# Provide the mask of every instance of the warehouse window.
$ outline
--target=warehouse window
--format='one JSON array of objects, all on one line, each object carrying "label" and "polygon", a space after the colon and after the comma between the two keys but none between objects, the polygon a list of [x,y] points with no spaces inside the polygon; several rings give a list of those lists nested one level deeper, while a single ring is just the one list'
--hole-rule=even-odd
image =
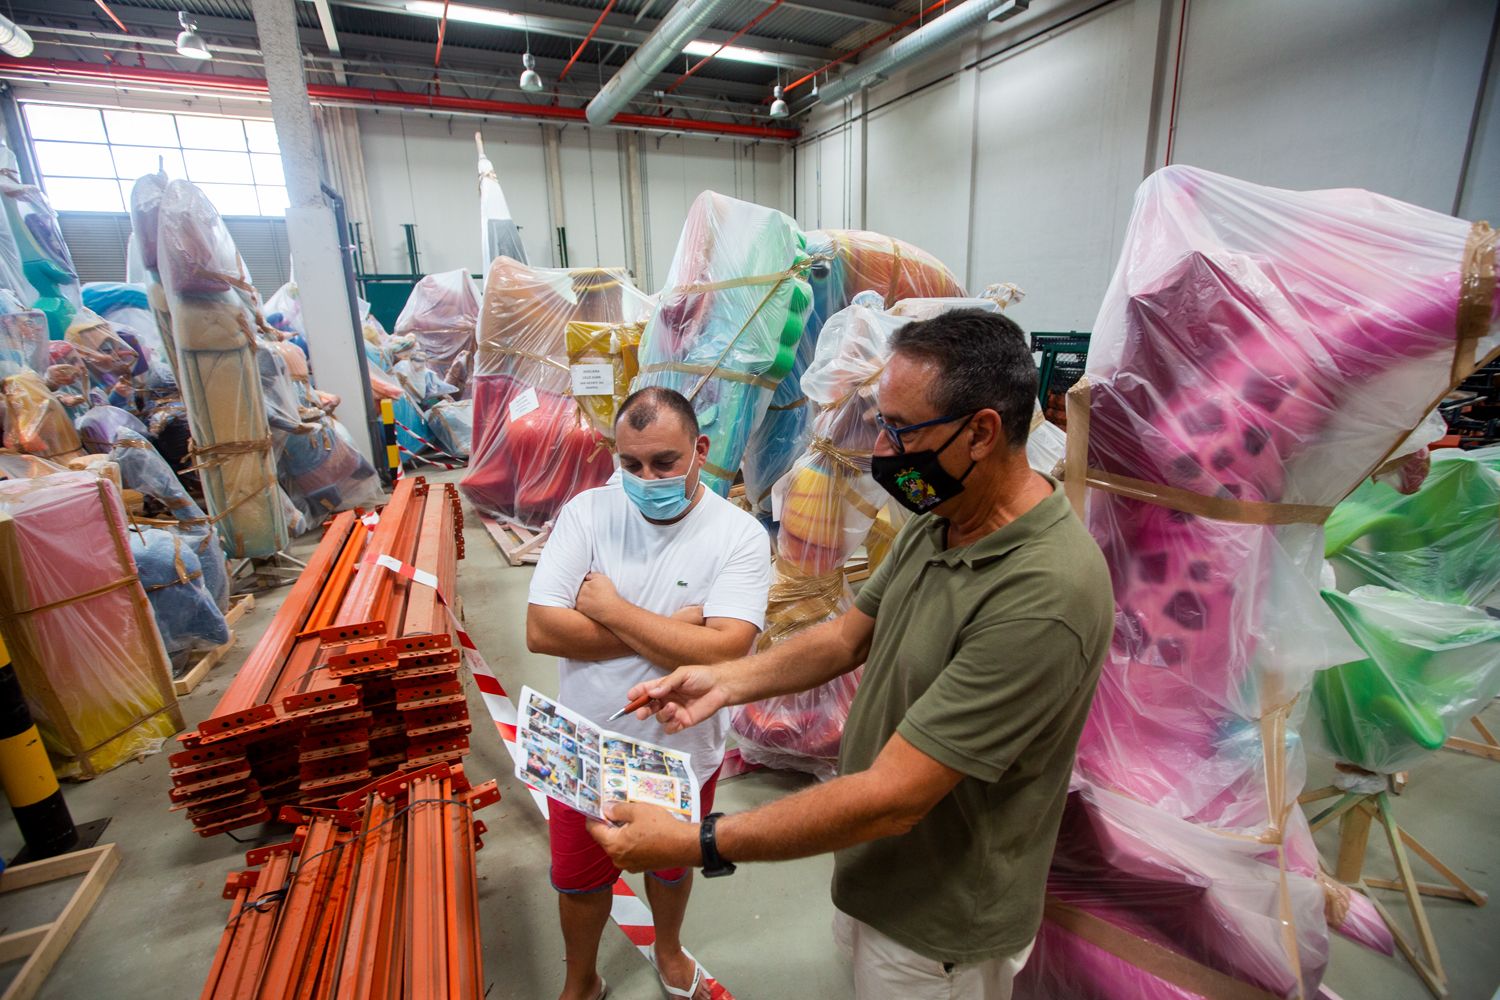
[{"label": "warehouse window", "polygon": [[162,166],[171,179],[186,178],[198,185],[224,216],[283,216],[288,200],[274,124],[265,120],[80,107],[27,102],[23,108],[43,185],[54,208],[61,211],[127,212],[134,181]]}]

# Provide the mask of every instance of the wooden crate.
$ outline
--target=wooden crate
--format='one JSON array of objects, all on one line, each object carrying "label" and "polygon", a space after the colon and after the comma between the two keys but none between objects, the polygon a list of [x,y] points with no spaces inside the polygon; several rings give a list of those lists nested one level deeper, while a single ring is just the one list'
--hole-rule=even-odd
[{"label": "wooden crate", "polygon": [[113,843],[9,868],[0,873],[0,894],[81,875],[82,879],[57,918],[49,923],[0,935],[0,963],[23,961],[20,971],[0,996],[0,1000],[31,1000],[39,991],[42,984],[97,901],[105,885],[119,864],[118,849]]}]

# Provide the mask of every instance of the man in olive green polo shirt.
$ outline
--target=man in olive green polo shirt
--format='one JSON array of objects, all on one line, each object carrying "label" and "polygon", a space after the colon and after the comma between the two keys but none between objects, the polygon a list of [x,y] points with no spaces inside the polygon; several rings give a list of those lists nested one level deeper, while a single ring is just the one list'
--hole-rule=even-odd
[{"label": "man in olive green polo shirt", "polygon": [[893,338],[893,355],[879,383],[880,433],[871,473],[901,504],[921,513],[908,523],[850,611],[753,657],[707,666],[688,666],[629,691],[628,700],[645,693],[668,732],[693,725],[728,706],[812,688],[865,662],[866,668],[844,731],[839,778],[745,813],[684,825],[651,806],[620,805],[592,832],[620,867],[635,871],[702,863],[706,875],[728,874],[737,862],[787,859],[837,851],[833,889],[837,934],[853,956],[857,998],[1007,998],[1041,923],[1046,879],[1077,744],[1112,631],[1113,601],[1105,560],[1053,480],[1028,468],[1024,449],[1036,394],[1036,370],[1023,333],[1008,318],[961,310],[905,326]]}]

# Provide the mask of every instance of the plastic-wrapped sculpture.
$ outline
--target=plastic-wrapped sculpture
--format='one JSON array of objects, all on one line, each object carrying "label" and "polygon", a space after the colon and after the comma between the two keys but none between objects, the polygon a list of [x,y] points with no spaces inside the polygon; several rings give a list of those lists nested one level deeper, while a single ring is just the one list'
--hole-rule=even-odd
[{"label": "plastic-wrapped sculpture", "polygon": [[229,641],[229,630],[223,614],[205,585],[205,576],[197,554],[177,531],[146,527],[129,533],[130,548],[164,646],[175,667],[186,663],[187,654],[221,645]]},{"label": "plastic-wrapped sculpture", "polygon": [[155,313],[151,310],[147,286],[143,284],[107,282],[92,282],[82,287],[83,305],[108,321],[118,330],[123,328],[135,336],[145,353],[131,374],[141,377],[142,386],[159,394],[170,394],[176,391],[175,379],[166,346],[161,339]]},{"label": "plastic-wrapped sculpture", "polygon": [[480,305],[480,290],[465,269],[457,269],[452,271],[427,275],[417,282],[397,320],[394,333],[397,337],[414,336],[416,344],[413,359],[421,366],[462,389],[466,386]]},{"label": "plastic-wrapped sculpture", "polygon": [[0,390],[4,404],[4,444],[7,449],[47,458],[61,458],[81,450],[82,442],[67,410],[36,372],[25,369],[0,379]]},{"label": "plastic-wrapped sculpture", "polygon": [[1094,328],[1086,381],[1071,396],[1067,487],[1078,503],[1087,483],[1087,523],[1110,563],[1118,608],[1116,632],[1080,747],[1050,881],[1049,915],[1018,992],[1027,997],[1196,997],[1159,960],[1163,948],[1201,978],[1227,977],[1279,996],[1315,994],[1329,955],[1324,904],[1332,901],[1339,931],[1388,949],[1390,940],[1364,897],[1324,889],[1298,797],[1303,773],[1295,731],[1299,701],[1316,670],[1362,656],[1318,596],[1324,517],[1389,454],[1455,380],[1498,347],[1492,231],[1358,190],[1289,192],[1175,166],[1153,174],[1140,188],[1122,255]]},{"label": "plastic-wrapped sculpture", "polygon": [[1428,600],[1377,586],[1364,586],[1348,594],[1324,590],[1323,597],[1365,653],[1365,657],[1319,673],[1315,679],[1312,718],[1321,724],[1308,727],[1311,746],[1367,771],[1388,775],[1406,769],[1440,747],[1464,723],[1500,693],[1500,622],[1481,609]]},{"label": "plastic-wrapped sculpture", "polygon": [[488,273],[480,319],[473,393],[473,435],[469,469],[460,486],[467,498],[480,509],[539,529],[552,519],[567,500],[583,490],[602,485],[613,472],[613,463],[606,439],[585,419],[573,394],[566,333],[570,323],[620,324],[644,319],[650,300],[631,285],[623,269],[536,269],[503,256],[494,260]]},{"label": "plastic-wrapped sculpture", "polygon": [[901,300],[922,297],[952,298],[966,295],[954,274],[933,256],[910,244],[877,233],[855,230],[817,230],[806,234],[808,252],[814,259],[807,276],[813,299],[792,369],[779,383],[764,417],[753,432],[742,463],[747,497],[753,508],[764,508],[772,489],[806,447],[811,434],[812,417],[799,381],[814,357],[821,330],[828,319],[851,303],[858,292],[878,292],[886,309]]},{"label": "plastic-wrapped sculpture", "polygon": [[507,257],[524,265],[527,259],[517,226],[512,217],[493,163],[485,154],[481,134],[476,131],[475,136],[478,157],[477,166],[480,201],[481,243],[481,263],[486,269],[497,257]]},{"label": "plastic-wrapped sculpture", "polygon": [[[0,196],[18,251],[24,277],[37,296],[29,304],[47,315],[51,340],[62,340],[76,310],[81,306],[78,277],[67,246],[62,237],[57,217],[40,188],[20,183],[18,164],[10,148],[0,147]],[[22,289],[13,288],[19,295]]]},{"label": "plastic-wrapped sculpture", "polygon": [[288,526],[277,483],[272,444],[256,359],[256,298],[233,242],[215,208],[198,188],[184,180],[170,183],[160,203],[158,255],[161,277],[169,302],[173,339],[178,356],[177,377],[187,409],[207,504],[227,553],[237,558],[270,556],[288,545]]},{"label": "plastic-wrapped sculpture", "polygon": [[813,295],[806,276],[816,261],[805,250],[805,239],[792,219],[777,211],[705,190],[695,200],[688,214],[657,310],[645,329],[639,350],[640,371],[632,388],[660,385],[678,390],[693,402],[702,430],[711,442],[703,480],[721,495],[728,495],[753,430],[765,414],[778,385],[793,368]]},{"label": "plastic-wrapped sculpture", "polygon": [[7,291],[0,291],[0,377],[13,374],[25,368],[39,374],[44,373],[50,364],[49,341],[45,315],[39,311],[22,307],[18,299]]},{"label": "plastic-wrapped sculpture", "polygon": [[140,360],[139,354],[113,328],[107,320],[85,307],[79,307],[67,329],[64,339],[71,344],[88,372],[93,385],[107,388],[120,379],[131,376]]},{"label": "plastic-wrapped sculpture", "polygon": [[1339,573],[1341,589],[1369,583],[1399,590],[1433,601],[1476,606],[1500,586],[1500,445],[1474,451],[1440,450],[1432,454],[1430,471],[1418,492],[1406,496],[1385,483],[1367,482],[1336,507],[1328,521],[1325,553]]},{"label": "plastic-wrapped sculpture", "polygon": [[226,560],[209,519],[184,488],[180,480],[157,450],[145,436],[127,427],[116,429],[109,459],[119,467],[122,485],[158,502],[177,523],[173,530],[180,534],[197,558],[205,586],[221,611],[228,610],[229,582]]},{"label": "plastic-wrapped sculpture", "polygon": [[176,380],[178,372],[178,359],[168,298],[162,282],[159,246],[161,205],[169,183],[166,174],[159,172],[140,177],[132,187],[130,210],[132,233],[131,249],[133,258],[137,258],[146,278],[145,284],[148,306],[155,319],[158,338],[162,343],[167,362]]},{"label": "plastic-wrapped sculpture", "polygon": [[448,456],[465,461],[471,453],[473,432],[473,400],[466,400],[442,400],[433,405],[426,414],[427,424],[432,436],[432,441]]}]

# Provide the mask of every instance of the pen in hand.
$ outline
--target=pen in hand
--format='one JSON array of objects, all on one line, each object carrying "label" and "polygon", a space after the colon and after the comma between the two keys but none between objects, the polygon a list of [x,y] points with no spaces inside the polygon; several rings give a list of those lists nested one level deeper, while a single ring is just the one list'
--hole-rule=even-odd
[{"label": "pen in hand", "polygon": [[649,705],[652,699],[647,695],[643,694],[609,717],[608,722],[613,722],[628,714],[633,713]]}]

